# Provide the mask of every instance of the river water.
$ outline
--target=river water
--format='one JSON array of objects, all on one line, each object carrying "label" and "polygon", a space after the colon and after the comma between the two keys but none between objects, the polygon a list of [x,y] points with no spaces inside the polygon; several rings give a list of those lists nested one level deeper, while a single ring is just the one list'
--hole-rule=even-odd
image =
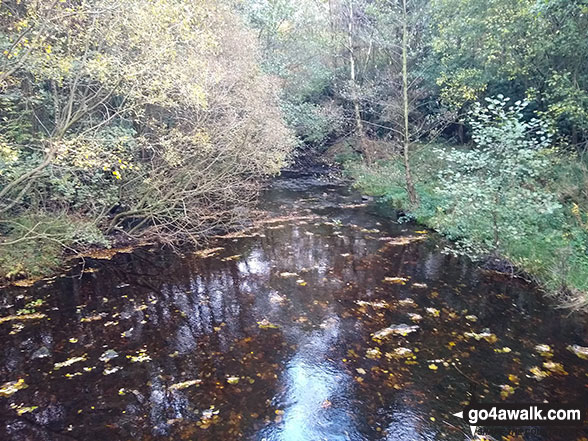
[{"label": "river water", "polygon": [[[263,196],[261,206],[267,213],[256,226],[233,237],[221,238],[209,245],[208,251],[180,256],[164,250],[146,248],[104,259],[86,259],[81,279],[79,265],[63,276],[25,288],[3,289],[0,301],[0,440],[281,440],[287,441],[384,440],[413,441],[482,439],[453,414],[472,400],[487,402],[588,402],[588,362],[570,350],[570,345],[588,346],[585,321],[553,309],[536,290],[517,280],[498,278],[464,260],[443,253],[444,241],[416,225],[396,223],[343,184],[313,173],[277,178]],[[520,430],[509,435],[508,429],[486,429],[488,439],[586,441],[587,430],[566,428]]]}]

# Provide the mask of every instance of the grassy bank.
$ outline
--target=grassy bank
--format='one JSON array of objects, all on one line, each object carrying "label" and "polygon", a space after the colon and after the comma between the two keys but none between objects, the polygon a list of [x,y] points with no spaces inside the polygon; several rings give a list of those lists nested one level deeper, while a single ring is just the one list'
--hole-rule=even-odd
[{"label": "grassy bank", "polygon": [[[367,194],[379,197],[383,203],[390,204],[406,213],[406,219],[412,219],[437,231],[454,242],[450,251],[467,255],[476,260],[483,260],[491,256],[501,257],[511,262],[518,272],[540,284],[548,293],[558,296],[562,305],[577,310],[588,310],[588,226],[584,191],[586,179],[586,168],[575,158],[560,156],[548,172],[550,179],[545,181],[546,190],[554,195],[558,202],[557,208],[546,214],[513,204],[506,198],[499,198],[493,211],[494,219],[484,211],[468,210],[458,204],[440,187],[443,183],[441,178],[445,165],[438,152],[454,148],[449,146],[430,146],[416,149],[411,158],[412,166],[420,205],[410,208],[405,189],[404,168],[400,159],[379,162],[371,165],[355,161],[346,161],[345,170],[355,181],[355,186]],[[471,201],[473,206],[477,195],[471,194]]]}]

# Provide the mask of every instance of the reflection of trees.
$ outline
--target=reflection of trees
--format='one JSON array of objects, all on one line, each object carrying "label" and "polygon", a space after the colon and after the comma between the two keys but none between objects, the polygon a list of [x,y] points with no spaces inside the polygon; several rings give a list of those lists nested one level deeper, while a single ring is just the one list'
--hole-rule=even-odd
[{"label": "reflection of trees", "polygon": [[[228,242],[220,257],[241,254],[241,259],[223,262],[220,258],[183,259],[163,253],[151,256],[144,250],[128,256],[119,256],[100,271],[78,279],[57,279],[54,284],[30,292],[36,298],[47,298],[42,309],[52,320],[27,323],[22,331],[10,335],[11,325],[0,325],[5,344],[0,347],[0,376],[4,382],[25,376],[30,387],[9,398],[0,398],[2,427],[7,439],[37,440],[84,439],[89,432],[97,439],[135,438],[140,439],[193,437],[202,440],[223,439],[231,428],[235,437],[265,435],[271,440],[318,439],[321,434],[335,439],[346,431],[351,439],[360,439],[366,432],[378,437],[370,421],[378,422],[390,440],[416,438],[417,433],[433,437],[429,424],[414,422],[429,410],[426,397],[446,386],[432,376],[410,377],[428,367],[408,367],[396,377],[413,383],[404,392],[387,386],[384,375],[357,385],[355,367],[340,364],[350,347],[363,356],[368,345],[373,346],[369,333],[405,317],[396,311],[388,311],[381,317],[352,316],[354,300],[388,300],[411,296],[420,307],[428,305],[460,311],[466,309],[489,321],[497,335],[524,335],[529,323],[516,318],[509,301],[497,300],[493,293],[512,294],[523,308],[536,308],[533,296],[515,284],[493,283],[475,273],[466,262],[445,256],[428,243],[389,247],[357,228],[332,224],[315,226],[293,221],[281,229],[266,230],[265,237]],[[439,333],[428,335],[419,352],[423,358],[439,358],[454,324],[436,323]],[[557,318],[544,318],[543,327],[536,329],[534,338],[548,343],[554,330],[559,336],[565,331]],[[31,299],[21,297],[22,291],[6,291],[2,315],[14,314]],[[212,406],[219,410],[219,422],[205,430],[195,427],[203,412]],[[98,359],[109,348],[120,355],[107,364],[124,368],[108,376],[103,375],[105,364]],[[11,402],[40,406],[38,410],[20,417],[8,407]],[[88,360],[54,371],[54,363],[86,353]],[[382,285],[384,276],[412,276],[408,285]],[[144,347],[152,361],[134,364],[125,356],[137,354]],[[472,353],[470,370],[485,372],[486,362]],[[174,384],[199,378],[203,383],[179,390],[169,389]],[[31,359],[33,352],[45,346],[52,355],[41,359]],[[388,369],[399,367],[383,359],[367,362]],[[411,288],[411,282],[427,282],[428,288],[417,290]],[[261,329],[258,323],[264,320],[280,328]],[[463,378],[450,371],[446,378],[464,383]],[[285,410],[281,422],[276,422],[275,409]],[[441,292],[435,305],[429,295],[433,290]],[[228,384],[227,376],[239,376],[238,384]],[[493,372],[498,383],[503,372],[498,367]],[[283,278],[281,272],[294,272],[298,277]],[[419,396],[419,402],[407,402],[410,395]],[[442,409],[447,403],[435,403],[431,408]],[[65,374],[83,373],[68,380]]]}]

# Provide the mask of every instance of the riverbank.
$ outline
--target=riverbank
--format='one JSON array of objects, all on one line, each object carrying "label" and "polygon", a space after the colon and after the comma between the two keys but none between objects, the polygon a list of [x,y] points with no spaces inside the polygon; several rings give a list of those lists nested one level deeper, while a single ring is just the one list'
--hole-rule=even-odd
[{"label": "riverbank", "polygon": [[[472,213],[462,216],[438,188],[441,184],[439,176],[445,164],[431,151],[433,147],[416,149],[411,158],[416,188],[419,196],[419,206],[411,206],[406,196],[404,170],[401,161],[383,161],[370,165],[354,161],[347,161],[344,167],[347,174],[354,179],[356,187],[365,193],[379,198],[381,203],[392,206],[403,213],[400,220],[413,220],[440,233],[452,242],[447,252],[467,255],[480,262],[488,262],[491,268],[520,276],[541,286],[548,295],[556,298],[561,306],[576,311],[588,311],[588,257],[585,252],[588,241],[587,229],[578,205],[570,201],[569,193],[581,183],[579,165],[561,160],[557,173],[549,189],[562,201],[561,208],[549,216],[542,216],[511,206],[498,206],[496,209],[504,226],[500,231],[501,236],[498,246],[490,254],[482,252],[496,239],[487,218],[483,218],[484,213]],[[517,230],[508,226],[516,223]]]}]

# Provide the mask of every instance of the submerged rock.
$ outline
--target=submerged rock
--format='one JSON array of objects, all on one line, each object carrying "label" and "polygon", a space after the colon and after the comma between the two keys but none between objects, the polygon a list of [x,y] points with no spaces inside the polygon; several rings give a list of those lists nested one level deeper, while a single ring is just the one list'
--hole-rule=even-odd
[{"label": "submerged rock", "polygon": [[46,357],[50,356],[50,352],[48,348],[43,346],[35,351],[32,355],[31,358],[34,359],[46,358]]},{"label": "submerged rock", "polygon": [[104,362],[108,362],[113,359],[119,356],[119,354],[115,351],[111,349],[109,349],[101,355],[99,359]]}]

